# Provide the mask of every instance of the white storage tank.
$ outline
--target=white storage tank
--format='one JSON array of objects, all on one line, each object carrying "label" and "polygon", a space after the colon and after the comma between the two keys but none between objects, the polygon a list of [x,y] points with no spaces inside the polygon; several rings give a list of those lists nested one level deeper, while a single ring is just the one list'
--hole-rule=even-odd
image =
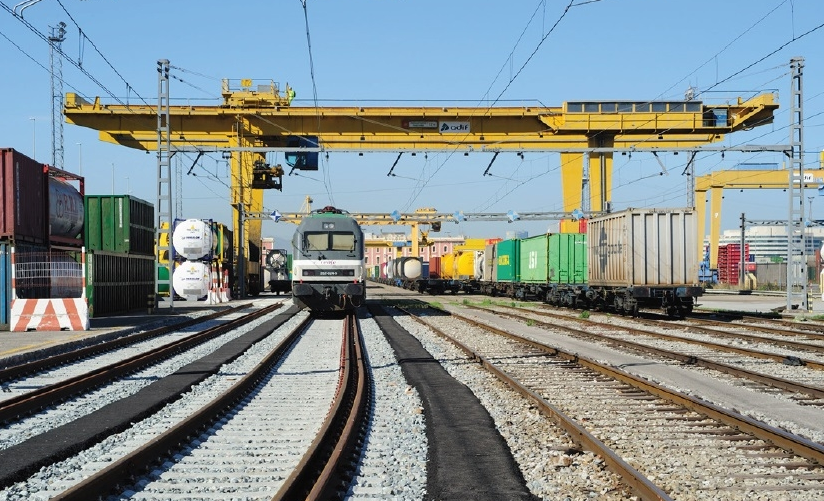
[{"label": "white storage tank", "polygon": [[214,253],[216,242],[211,220],[187,219],[186,220],[178,221],[174,228],[172,241],[176,255],[189,260],[210,259]]},{"label": "white storage tank", "polygon": [[174,271],[173,276],[173,286],[175,293],[188,299],[198,299],[207,295],[212,281],[210,274],[210,267],[208,263],[196,261],[188,261],[180,264]]}]

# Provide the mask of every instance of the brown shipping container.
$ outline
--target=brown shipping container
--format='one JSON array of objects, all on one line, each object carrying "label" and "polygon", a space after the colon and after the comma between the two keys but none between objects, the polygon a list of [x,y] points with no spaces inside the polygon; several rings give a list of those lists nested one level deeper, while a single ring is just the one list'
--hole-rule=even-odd
[{"label": "brown shipping container", "polygon": [[47,178],[44,172],[44,165],[10,148],[1,148],[0,153],[0,174],[3,188],[0,203],[0,238],[18,241],[26,241],[41,244],[46,242],[48,237],[47,228],[48,217]]},{"label": "brown shipping container", "polygon": [[630,209],[591,219],[587,227],[589,285],[594,286],[668,286],[697,284],[699,264],[695,213],[689,209]]}]

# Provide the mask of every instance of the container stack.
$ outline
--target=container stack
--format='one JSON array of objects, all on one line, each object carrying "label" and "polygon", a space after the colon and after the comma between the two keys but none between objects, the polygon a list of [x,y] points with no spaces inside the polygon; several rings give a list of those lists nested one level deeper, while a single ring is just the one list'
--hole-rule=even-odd
[{"label": "container stack", "polygon": [[[738,285],[740,281],[741,261],[741,244],[727,244],[718,246],[718,278],[721,283],[733,285]],[[749,244],[745,244],[744,253],[747,258],[749,255]]]},{"label": "container stack", "polygon": [[229,300],[230,283],[228,273],[231,267],[232,251],[232,233],[226,226],[208,219],[187,219],[183,220],[175,220],[172,238],[176,264],[172,281],[175,294],[183,299],[196,301],[205,298],[215,303]]},{"label": "container stack", "polygon": [[[4,329],[25,330],[42,330],[48,328],[65,328],[76,330],[78,325],[88,325],[82,284],[82,240],[83,218],[82,200],[83,178],[38,162],[11,148],[0,148],[0,172],[3,188],[0,192],[0,283],[0,323]],[[71,323],[65,315],[53,313],[62,309],[51,302],[77,302],[84,320]],[[20,319],[20,312],[25,312],[26,318]],[[44,314],[32,314],[35,310]],[[17,305],[11,304],[18,299]]]},{"label": "container stack", "polygon": [[127,195],[85,195],[84,200],[84,211],[85,215],[84,240],[87,252],[86,294],[89,302],[89,316],[96,317],[122,313],[141,308],[146,308],[148,299],[154,296],[155,278],[154,235],[154,206],[146,201]]}]

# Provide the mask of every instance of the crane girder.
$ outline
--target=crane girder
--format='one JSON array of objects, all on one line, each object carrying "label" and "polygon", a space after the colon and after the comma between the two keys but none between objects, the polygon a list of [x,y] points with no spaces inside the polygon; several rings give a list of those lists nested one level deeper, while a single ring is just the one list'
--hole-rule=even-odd
[{"label": "crane girder", "polygon": [[[634,112],[569,112],[569,102],[562,107],[311,107],[279,106],[270,107],[172,106],[170,126],[173,147],[225,147],[238,132],[238,123],[243,121],[243,132],[255,146],[285,148],[289,136],[318,136],[321,148],[353,151],[376,150],[402,151],[407,150],[456,149],[471,150],[554,151],[592,146],[592,136],[607,136],[609,147],[642,149],[691,147],[722,140],[725,133],[772,122],[772,112],[778,107],[771,94],[764,94],[736,105],[708,106],[699,105],[694,111]],[[143,150],[156,150],[157,111],[155,107],[143,105],[101,105],[98,99],[92,104],[73,93],[67,93],[64,113],[69,123],[99,130],[101,140]],[[722,108],[728,119],[721,121],[706,117]],[[615,102],[594,102],[601,109]]]},{"label": "crane girder", "polygon": [[[581,198],[584,149],[588,149],[589,161],[599,163],[600,170],[591,173],[591,181],[598,183],[591,193],[591,208],[596,211],[606,210],[611,190],[612,154],[609,149],[653,150],[693,148],[722,140],[726,133],[771,123],[778,104],[773,93],[762,94],[745,101],[739,98],[735,104],[705,105],[699,101],[594,101],[566,102],[560,107],[531,106],[459,107],[446,106],[430,107],[301,107],[291,106],[294,93],[287,85],[287,95],[282,97],[276,84],[254,87],[252,80],[242,80],[240,91],[234,92],[224,80],[221,105],[169,105],[169,137],[172,151],[235,149],[239,152],[232,156],[232,204],[238,221],[238,204],[243,203],[248,214],[262,208],[262,191],[242,188],[251,184],[251,165],[267,151],[289,151],[291,137],[316,136],[319,150],[358,151],[443,151],[467,153],[475,151],[562,151],[562,192],[564,209],[589,208]],[[66,93],[63,112],[68,123],[97,130],[102,141],[153,152],[158,145],[158,107],[147,105],[103,104],[98,97],[92,103],[73,93]],[[260,236],[260,220],[249,219],[249,239]],[[565,221],[561,230],[569,231]]]}]

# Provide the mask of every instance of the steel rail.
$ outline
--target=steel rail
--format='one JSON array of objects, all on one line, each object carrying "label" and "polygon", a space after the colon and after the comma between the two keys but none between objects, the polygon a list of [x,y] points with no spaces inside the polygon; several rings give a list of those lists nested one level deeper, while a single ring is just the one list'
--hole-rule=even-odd
[{"label": "steel rail", "polygon": [[[632,320],[644,325],[664,326],[668,328],[686,330],[722,337],[733,337],[750,341],[774,344],[779,346],[824,353],[824,346],[785,339],[772,339],[740,333],[728,332],[713,328],[676,322],[669,320],[657,320],[638,318]],[[686,322],[691,321],[710,324],[709,325],[726,329],[748,329],[784,337],[797,336],[807,336],[815,340],[824,340],[824,335],[808,332],[780,330],[776,328],[763,326],[729,323],[690,318]]]},{"label": "steel rail", "polygon": [[686,317],[685,320],[692,321],[719,327],[733,327],[749,329],[778,335],[786,337],[807,337],[814,340],[824,340],[824,326],[807,323],[802,323],[798,321],[772,320],[763,318],[747,317],[747,319],[779,324],[776,326],[762,325],[755,323],[740,323],[732,321],[724,321],[702,318],[692,315]]},{"label": "steel rail", "polygon": [[[551,313],[506,306],[495,305],[503,308],[514,309],[563,320],[584,322],[596,326],[603,326],[635,332],[648,336],[666,340],[698,345],[718,350],[759,358],[772,360],[778,362],[783,362],[791,358],[787,356],[765,352],[705,341],[690,339],[631,327],[615,326],[587,319],[575,318]],[[818,370],[824,370],[824,363],[794,357],[794,364],[801,365]],[[554,324],[544,324],[554,328],[567,329],[583,335],[592,335],[587,332]],[[772,340],[757,338],[760,342],[768,343]],[[465,305],[469,308],[484,309],[475,306]],[[718,331],[712,331],[713,334],[718,334]],[[507,313],[495,312],[505,315]]]},{"label": "steel rail", "polygon": [[731,320],[747,320],[747,319],[770,323],[774,322],[779,324],[783,324],[798,328],[800,327],[809,331],[816,332],[820,334],[824,334],[824,322],[812,320],[811,322],[808,318],[802,326],[797,320],[791,320],[784,318],[772,318],[755,314],[748,314],[745,312],[738,312],[734,313],[718,311],[704,312],[695,310],[686,318],[696,319],[709,322],[728,323],[723,321],[700,318],[704,316],[714,316],[727,318]]},{"label": "steel rail", "polygon": [[311,319],[308,317],[285,338],[253,369],[246,375],[241,378],[230,388],[186,419],[171,428],[159,436],[100,471],[53,498],[54,500],[73,501],[83,501],[104,498],[117,488],[126,486],[134,480],[135,476],[148,471],[152,466],[170,455],[170,451],[176,450],[220,419],[231,408],[246,397],[284,356],[299,337]]},{"label": "steel rail", "polygon": [[[607,465],[622,478],[629,488],[643,500],[673,500],[668,494],[624,460],[610,448],[573,419],[520,382],[500,369],[483,356],[408,310],[400,308],[421,324],[431,329],[438,335],[453,344],[510,387],[536,404],[539,409],[561,428],[570,435],[571,439],[585,449],[603,458]],[[549,348],[544,345],[536,345],[540,350],[545,351]],[[485,329],[498,330],[490,326],[483,325]],[[458,315],[451,314],[465,320],[467,319]]]},{"label": "steel rail", "polygon": [[8,422],[30,414],[102,385],[110,381],[134,372],[143,367],[149,366],[214,338],[226,332],[280,308],[282,304],[274,304],[238,318],[160,347],[68,379],[38,389],[7,400],[0,403],[0,422]]},{"label": "steel rail", "polygon": [[628,373],[622,370],[604,365],[581,355],[567,352],[558,348],[534,341],[456,313],[449,313],[453,316],[474,325],[574,362],[588,368],[658,397],[672,402],[721,422],[740,431],[771,443],[783,449],[820,464],[824,464],[824,446],[793,434],[712,404],[666,388]]},{"label": "steel rail", "polygon": [[141,332],[128,335],[52,356],[0,369],[0,382],[4,383],[18,379],[26,375],[35,373],[115,349],[133,344],[208,320],[220,317],[249,307],[249,304],[242,304],[204,316]]},{"label": "steel rail", "polygon": [[334,499],[346,477],[346,470],[351,469],[351,459],[355,451],[369,400],[369,389],[370,383],[363,355],[363,341],[358,327],[356,314],[347,314],[344,324],[343,340],[341,354],[341,366],[338,393],[324,423],[312,444],[295,469],[272,499],[277,500],[292,500],[296,499],[317,500]]},{"label": "steel rail", "polygon": [[[543,327],[563,330],[573,333],[578,336],[631,349],[655,354],[666,358],[670,358],[686,364],[699,366],[715,370],[738,377],[747,379],[783,390],[806,394],[819,398],[824,398],[824,388],[810,386],[780,378],[757,373],[741,368],[713,361],[693,355],[689,355],[630,341],[592,333],[556,324],[551,324],[528,318],[488,309],[497,314],[505,315],[518,320],[530,320]],[[631,331],[636,331],[644,335],[655,335],[644,330],[620,326],[611,326],[617,328]],[[577,319],[567,318],[571,321],[584,321],[584,319]],[[476,307],[469,308],[482,309]],[[598,326],[598,322],[593,322]]]}]

